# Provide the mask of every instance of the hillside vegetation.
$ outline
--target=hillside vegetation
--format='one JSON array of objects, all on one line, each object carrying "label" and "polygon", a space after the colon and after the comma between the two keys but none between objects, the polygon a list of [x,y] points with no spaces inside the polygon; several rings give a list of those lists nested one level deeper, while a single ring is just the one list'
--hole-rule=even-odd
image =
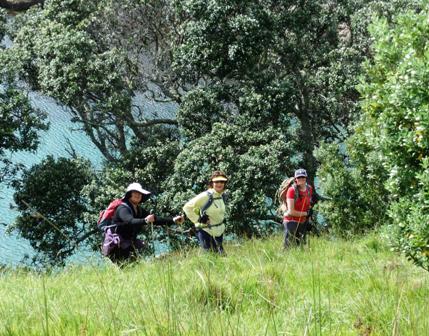
[{"label": "hillside vegetation", "polygon": [[366,238],[347,241],[311,237],[308,247],[282,251],[282,237],[278,236],[267,240],[255,240],[227,245],[228,257],[205,254],[198,250],[191,250],[120,268],[106,261],[103,265],[71,266],[57,273],[43,274],[24,271],[3,270],[0,276],[0,334],[5,335],[425,335],[429,329],[429,280],[426,272],[393,253],[383,244],[378,236],[374,235]]}]

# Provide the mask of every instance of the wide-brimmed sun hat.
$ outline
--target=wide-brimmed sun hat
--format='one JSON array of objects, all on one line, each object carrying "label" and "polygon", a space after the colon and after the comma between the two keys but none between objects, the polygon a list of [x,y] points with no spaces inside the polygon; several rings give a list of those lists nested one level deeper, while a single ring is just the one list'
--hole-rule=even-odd
[{"label": "wide-brimmed sun hat", "polygon": [[141,185],[138,183],[131,183],[127,188],[126,193],[128,193],[132,191],[136,191],[142,194],[143,195],[150,195],[151,193],[150,191],[143,189]]},{"label": "wide-brimmed sun hat", "polygon": [[129,199],[130,195],[131,197],[131,192],[134,191],[138,192],[142,195],[140,203],[142,203],[150,198],[151,194],[151,192],[142,188],[142,186],[138,183],[132,183],[127,187],[126,192],[124,198],[125,199]]}]

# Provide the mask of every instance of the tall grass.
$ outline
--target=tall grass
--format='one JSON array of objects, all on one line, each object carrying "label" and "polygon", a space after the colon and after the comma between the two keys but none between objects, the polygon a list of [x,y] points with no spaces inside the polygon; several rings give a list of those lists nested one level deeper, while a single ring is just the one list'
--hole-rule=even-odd
[{"label": "tall grass", "polygon": [[389,251],[375,236],[353,241],[329,240],[325,238],[312,238],[308,246],[285,251],[281,249],[282,237],[226,245],[228,257],[221,257],[194,250],[170,255],[159,260],[145,261],[122,268],[107,262],[102,266],[72,266],[53,274],[39,274],[26,271],[3,271],[0,275],[0,335],[427,335],[429,328],[429,285],[428,274]]}]

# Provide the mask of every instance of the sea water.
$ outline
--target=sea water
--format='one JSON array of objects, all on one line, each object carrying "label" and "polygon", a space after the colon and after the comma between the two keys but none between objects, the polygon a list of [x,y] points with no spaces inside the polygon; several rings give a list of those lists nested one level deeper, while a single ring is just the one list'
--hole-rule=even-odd
[{"label": "sea water", "polygon": [[[97,148],[90,140],[83,131],[79,130],[77,124],[70,122],[71,114],[69,109],[60,105],[52,99],[33,92],[30,95],[30,99],[33,106],[47,112],[50,125],[48,132],[40,132],[40,144],[36,152],[32,153],[28,152],[21,152],[10,155],[10,159],[15,163],[22,163],[27,169],[33,165],[41,162],[46,156],[51,155],[55,158],[62,157],[70,157],[70,150],[73,149],[79,156],[89,159],[96,170],[102,168],[103,157]],[[12,224],[18,213],[13,208],[13,190],[1,184],[0,187],[0,264],[13,265],[18,265],[26,255],[30,256],[34,255],[34,251],[26,240],[21,238],[15,234],[10,235],[5,232],[8,225]],[[174,103],[157,103],[152,100],[142,93],[137,93],[133,100],[133,105],[139,106],[147,118],[174,118],[178,106]],[[90,252],[82,250],[80,256],[91,254]]]}]

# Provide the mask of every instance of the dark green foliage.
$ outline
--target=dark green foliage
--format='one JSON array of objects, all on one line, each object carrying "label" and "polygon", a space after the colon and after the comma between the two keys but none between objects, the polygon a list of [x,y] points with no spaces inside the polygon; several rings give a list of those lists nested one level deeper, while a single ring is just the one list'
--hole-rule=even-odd
[{"label": "dark green foliage", "polygon": [[411,11],[397,17],[392,26],[384,19],[380,19],[370,28],[374,39],[374,61],[366,65],[366,79],[360,88],[363,98],[363,115],[360,127],[360,133],[365,136],[372,151],[377,153],[388,175],[385,185],[391,196],[389,212],[392,222],[391,229],[395,246],[420,266],[429,271],[429,210],[427,205],[429,201],[429,181],[428,177],[429,167],[429,139],[428,135],[429,123],[429,97],[426,89],[429,84],[429,64],[427,54],[429,31],[427,23],[428,10],[424,10],[417,14]]},{"label": "dark green foliage", "polygon": [[45,121],[46,115],[40,111],[32,108],[26,96],[16,89],[9,86],[5,89],[0,89],[0,132],[1,136],[0,143],[0,154],[3,154],[4,150],[8,150],[12,152],[23,150],[35,150],[38,145],[38,130],[47,130],[47,124]]},{"label": "dark green foliage", "polygon": [[[192,92],[185,97],[178,118],[187,121],[196,114],[194,129],[208,131],[210,126],[203,126],[199,120],[206,120],[209,112],[219,116],[219,103],[223,104],[224,110],[228,117],[216,118],[220,121],[232,121],[246,129],[258,130],[272,124],[284,133],[291,122],[299,129],[299,142],[294,151],[300,155],[301,163],[313,177],[317,163],[313,155],[314,148],[322,140],[344,139],[347,134],[349,123],[355,119],[358,94],[355,88],[362,61],[367,52],[362,40],[351,38],[351,34],[362,27],[363,23],[352,25],[352,17],[355,12],[366,6],[368,2],[344,3],[338,0],[338,3],[319,1],[272,1],[258,2],[243,0],[225,2],[216,0],[206,1],[193,0],[175,3],[179,18],[187,18],[182,23],[183,38],[174,55],[174,65],[182,80],[198,83],[204,90],[198,89],[198,98]],[[214,104],[210,103],[209,98],[213,91],[223,93]],[[187,130],[192,126],[182,121],[181,126]],[[207,93],[203,108],[201,92]]]},{"label": "dark green foliage", "polygon": [[209,0],[194,0],[190,1],[176,1],[176,9],[180,15],[187,19],[183,21],[184,31],[183,36],[184,40],[175,51],[175,62],[183,74],[185,78],[196,81],[206,75],[217,78],[240,78],[247,75],[254,77],[253,70],[261,58],[265,57],[267,52],[267,46],[273,42],[274,35],[272,33],[274,22],[267,7],[256,1],[241,0],[225,1]]},{"label": "dark green foliage", "polygon": [[352,137],[343,147],[335,144],[324,144],[316,151],[316,156],[321,163],[317,172],[323,195],[329,197],[329,199],[319,203],[317,208],[323,216],[332,232],[345,236],[367,232],[385,223],[387,219],[387,212],[389,193],[384,187],[384,182],[387,177],[385,172],[378,159],[371,153],[364,154],[364,146],[359,147]]},{"label": "dark green foliage", "polygon": [[228,220],[230,232],[249,235],[260,234],[262,229],[259,225],[261,219],[274,218],[269,214],[272,206],[266,197],[271,197],[273,200],[278,183],[285,171],[291,171],[291,141],[282,136],[278,129],[271,127],[256,132],[251,130],[244,130],[239,126],[216,123],[210,133],[190,142],[177,158],[174,168],[174,173],[163,186],[165,191],[162,201],[170,204],[174,207],[180,207],[190,198],[206,189],[209,177],[213,171],[219,169],[225,171],[229,177],[228,188],[230,192],[228,199],[228,206],[230,210]]},{"label": "dark green foliage", "polygon": [[4,37],[6,29],[6,11],[4,9],[0,8],[0,41],[2,41]]},{"label": "dark green foliage", "polygon": [[44,161],[24,171],[22,177],[14,184],[17,191],[14,195],[14,199],[20,214],[11,228],[28,240],[37,253],[33,260],[39,262],[45,262],[55,264],[63,264],[66,258],[73,254],[81,242],[86,240],[87,236],[96,226],[92,223],[86,224],[83,220],[83,214],[86,209],[86,204],[81,189],[92,180],[92,172],[89,162],[78,159],[55,158],[48,156]]},{"label": "dark green foliage", "polygon": [[6,152],[10,153],[24,150],[27,151],[35,151],[39,143],[38,136],[38,131],[47,129],[48,125],[45,113],[31,107],[28,97],[18,90],[7,84],[4,88],[0,88],[0,160],[5,165],[1,168],[0,177],[0,182],[9,177],[13,176],[19,167],[13,164],[6,156]]},{"label": "dark green foliage", "polygon": [[56,99],[70,108],[73,121],[79,125],[108,161],[119,160],[129,150],[130,138],[137,137],[142,143],[147,129],[159,124],[178,124],[169,116],[162,116],[149,120],[147,111],[138,106],[139,114],[131,104],[137,88],[144,90],[148,88],[149,77],[153,88],[158,76],[165,79],[165,83],[160,83],[159,88],[166,86],[165,90],[158,89],[168,95],[170,85],[167,84],[169,76],[162,70],[166,67],[163,60],[170,42],[166,42],[170,36],[167,30],[172,28],[161,13],[166,14],[167,5],[162,1],[147,3],[131,0],[118,2],[109,0],[86,1],[76,0],[53,0],[48,2],[41,8],[31,9],[21,16],[17,16],[13,33],[13,46],[0,57],[0,67],[10,66],[18,70],[18,78],[28,82],[31,88]]},{"label": "dark green foliage", "polygon": [[[9,67],[4,66],[0,68],[0,160],[2,163],[0,174],[0,182],[4,182],[4,180],[13,176],[20,167],[14,164],[7,158],[6,153],[11,153],[19,151],[35,151],[39,143],[38,136],[38,131],[47,130],[48,126],[45,113],[32,107],[26,93],[19,89],[15,81],[16,73],[13,66]],[[0,8],[0,42],[6,32],[6,12]],[[4,58],[5,50],[0,46],[0,63]]]},{"label": "dark green foliage", "polygon": [[[174,165],[174,160],[179,150],[177,130],[175,128],[155,127],[152,132],[145,135],[145,147],[136,140],[121,162],[105,166],[103,170],[84,188],[84,193],[88,201],[88,210],[85,214],[85,220],[89,223],[93,223],[95,228],[98,217],[100,211],[106,208],[113,199],[122,198],[125,194],[126,187],[133,182],[138,182],[146,189],[152,192],[151,199],[145,202],[142,206],[148,211],[153,210],[157,216],[171,216],[179,214],[180,208],[176,209],[167,207],[157,202],[159,195],[162,191],[161,187],[163,183],[172,173]],[[165,228],[161,227],[155,227],[155,238],[159,241],[165,242],[168,239],[174,240],[178,238],[173,234],[169,238],[169,234]],[[146,231],[142,237],[149,243],[147,253],[153,253],[150,227],[148,226]],[[95,250],[98,246],[99,240],[96,235],[90,239]]]},{"label": "dark green foliage", "polygon": [[359,89],[362,95],[362,116],[354,128],[354,133],[341,150],[333,146],[322,146],[319,150],[318,157],[322,162],[319,174],[323,188],[332,200],[321,205],[320,209],[336,230],[342,232],[357,232],[363,229],[372,228],[382,223],[391,222],[387,230],[393,245],[397,250],[401,251],[418,265],[429,271],[429,214],[427,205],[429,198],[429,182],[428,175],[429,161],[427,157],[429,145],[427,131],[429,125],[428,96],[425,89],[428,85],[428,63],[426,55],[427,41],[429,34],[426,22],[428,12],[425,10],[420,12],[410,11],[391,20],[385,18],[377,20],[371,28],[371,32],[374,43],[372,50],[374,57],[365,64],[365,75]]},{"label": "dark green foliage", "polygon": [[195,89],[185,96],[178,112],[177,118],[181,132],[187,141],[191,141],[207,134],[211,131],[213,124],[220,121],[227,120],[229,113],[225,111],[221,101],[223,101],[221,93],[211,89]]},{"label": "dark green foliage", "polygon": [[[0,65],[12,65],[17,69],[19,78],[28,82],[32,89],[39,90],[44,94],[52,97],[70,107],[74,121],[78,123],[106,158],[110,161],[118,159],[128,151],[129,135],[142,139],[145,128],[152,126],[155,122],[148,122],[143,115],[133,113],[131,103],[134,94],[136,66],[128,59],[127,50],[112,43],[113,35],[102,34],[114,34],[103,29],[105,23],[101,21],[107,15],[103,6],[107,1],[54,0],[46,3],[43,9],[33,9],[27,12],[24,17],[17,20],[17,32],[14,36],[13,46],[4,53]],[[164,119],[160,122],[175,124],[175,121]]]}]

